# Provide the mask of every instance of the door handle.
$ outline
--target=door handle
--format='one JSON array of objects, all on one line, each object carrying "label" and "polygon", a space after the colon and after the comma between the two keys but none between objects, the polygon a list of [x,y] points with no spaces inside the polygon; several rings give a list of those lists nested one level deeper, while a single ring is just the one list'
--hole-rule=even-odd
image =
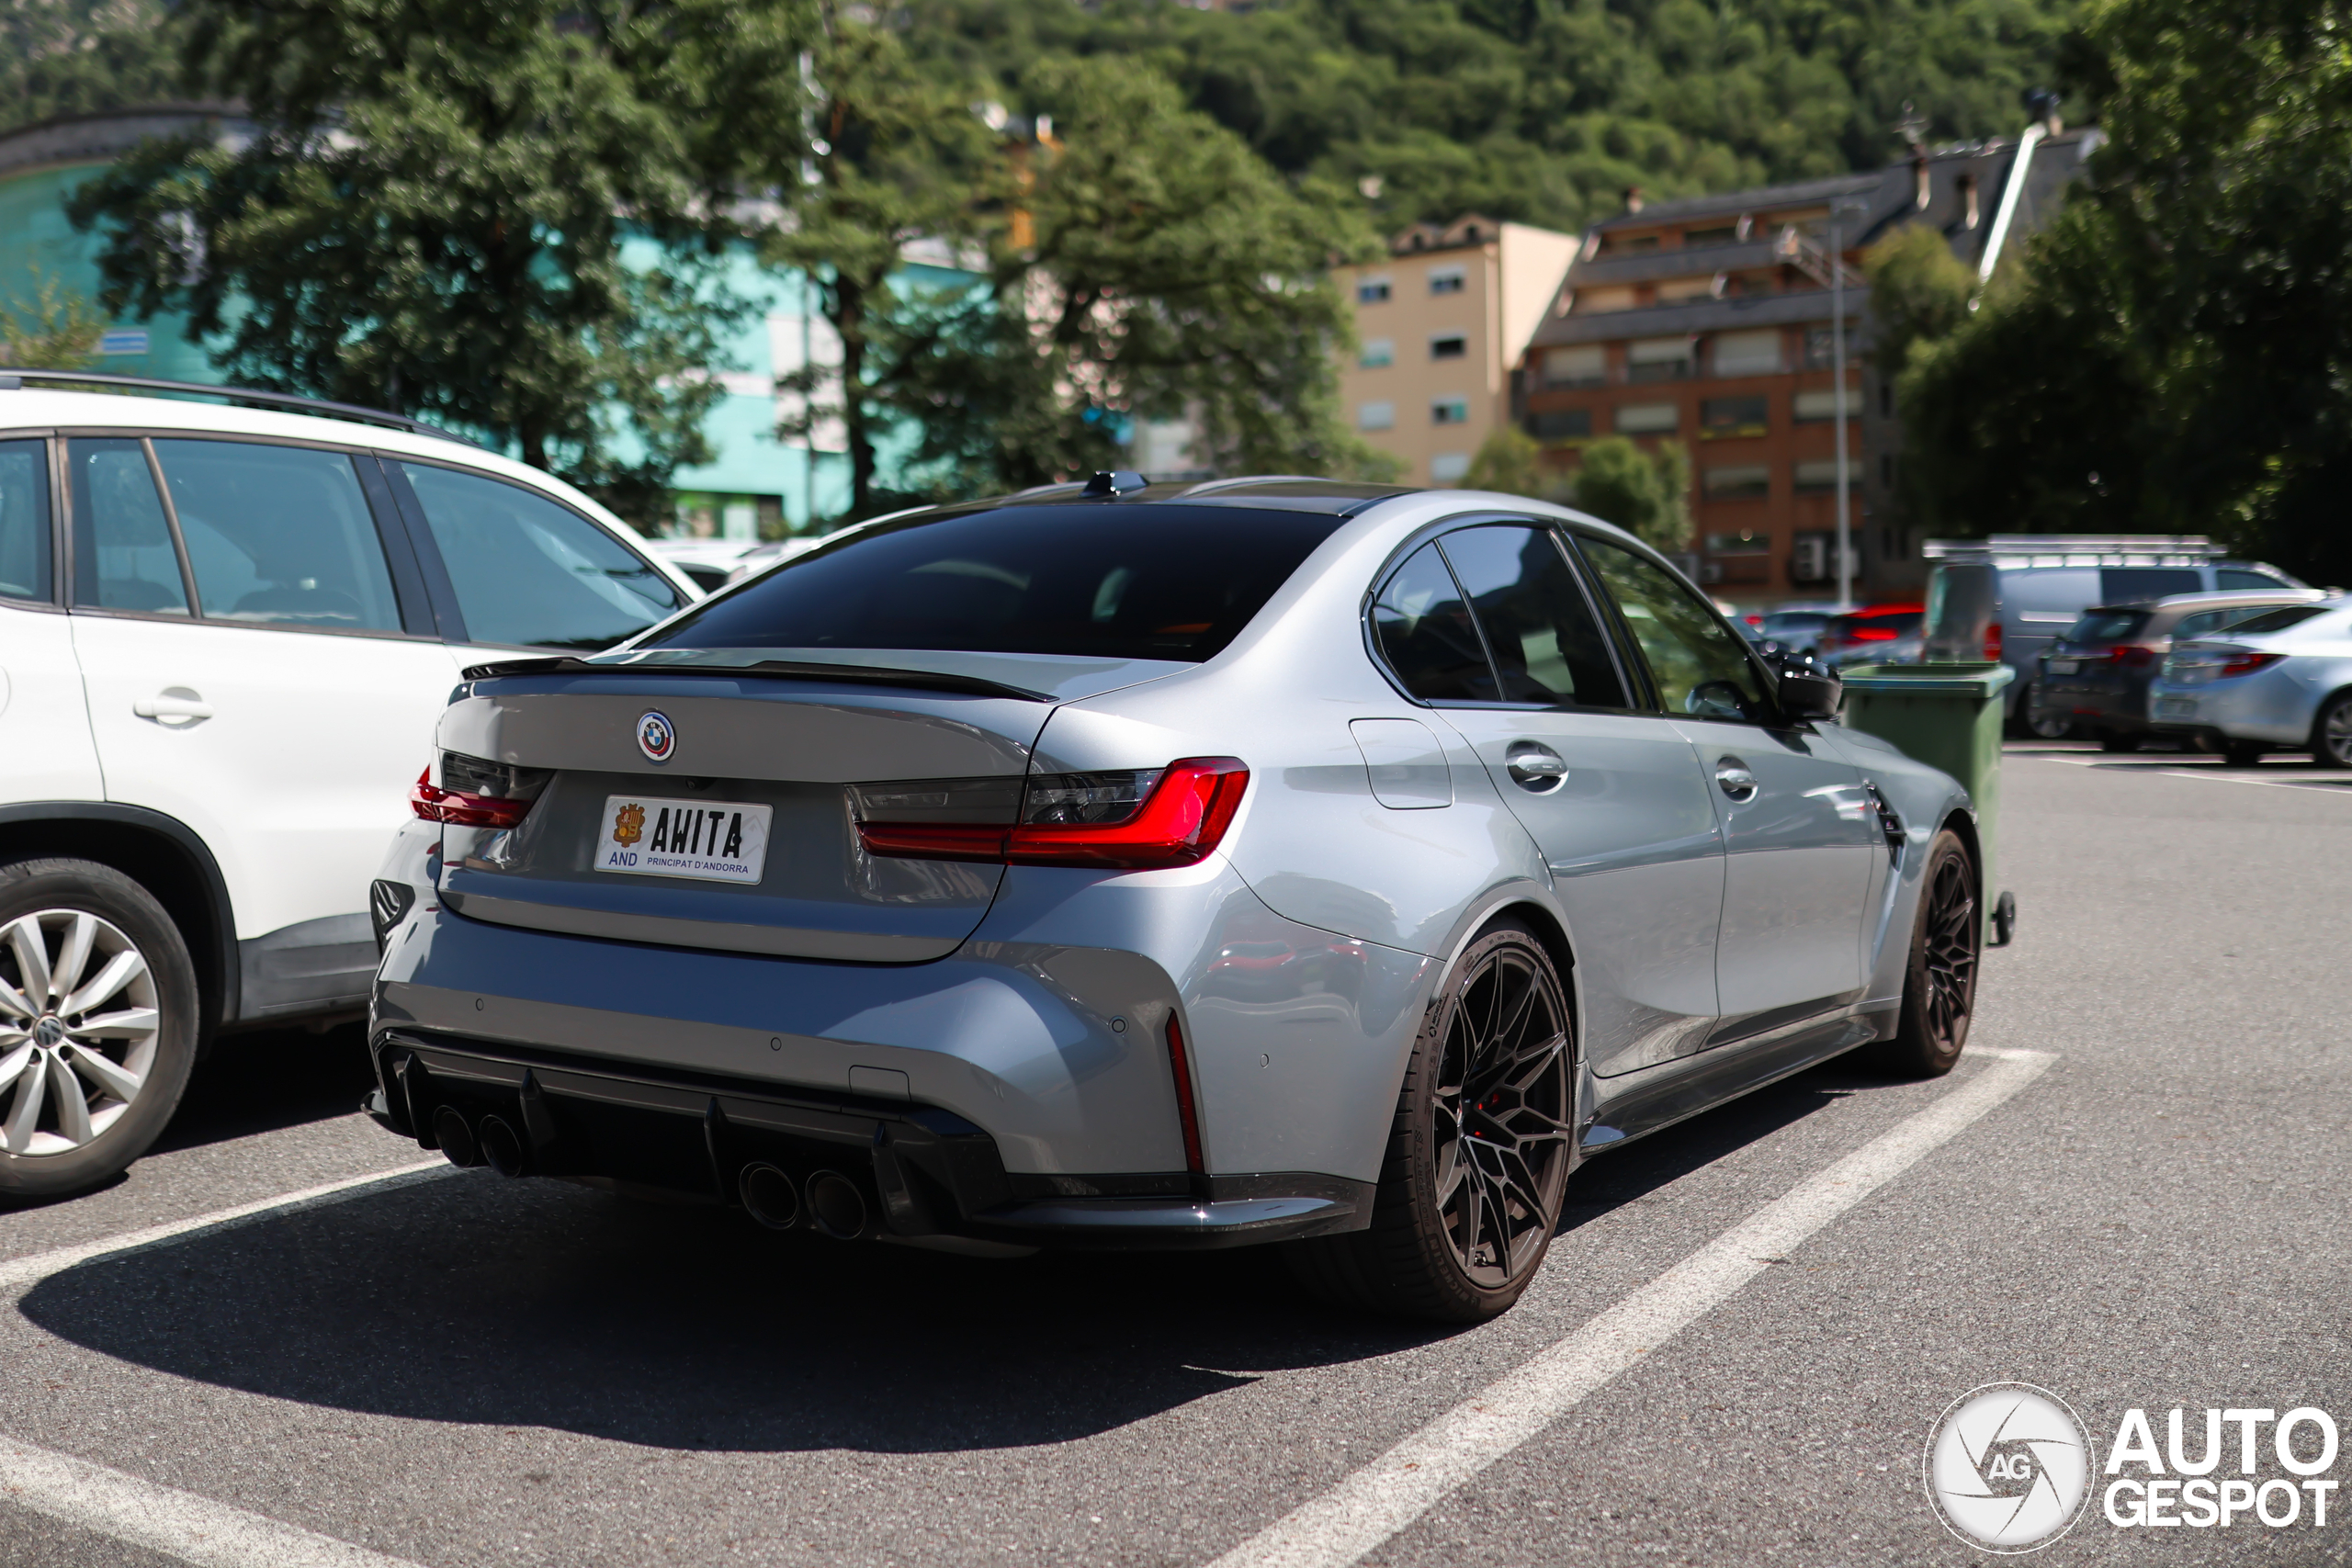
[{"label": "door handle", "polygon": [[1521,740],[1510,744],[1506,752],[1506,770],[1514,783],[1532,792],[1544,793],[1558,787],[1569,773],[1563,757],[1549,748],[1532,741]]},{"label": "door handle", "polygon": [[132,705],[133,715],[161,722],[180,721],[175,728],[187,727],[213,716],[214,709],[202,700],[198,693],[186,687],[173,687],[151,696],[135,699]]},{"label": "door handle", "polygon": [[1736,802],[1745,802],[1755,797],[1758,789],[1758,781],[1743,761],[1734,757],[1725,757],[1719,760],[1714,775],[1719,787],[1725,795]]}]

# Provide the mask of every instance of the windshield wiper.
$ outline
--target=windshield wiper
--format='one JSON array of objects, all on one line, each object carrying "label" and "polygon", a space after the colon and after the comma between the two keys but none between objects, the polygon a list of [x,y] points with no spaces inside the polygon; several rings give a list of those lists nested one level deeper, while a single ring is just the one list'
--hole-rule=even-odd
[{"label": "windshield wiper", "polygon": [[547,673],[594,673],[707,676],[770,676],[890,686],[1049,703],[1057,701],[1051,694],[976,676],[886,667],[765,660],[749,665],[628,664],[601,663],[576,657],[531,658],[467,667],[461,673],[467,682]]}]

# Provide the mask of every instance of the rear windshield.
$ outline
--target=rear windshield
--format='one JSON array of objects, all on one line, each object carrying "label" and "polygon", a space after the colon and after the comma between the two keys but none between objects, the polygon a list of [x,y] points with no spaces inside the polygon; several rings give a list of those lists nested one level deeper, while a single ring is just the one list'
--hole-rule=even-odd
[{"label": "rear windshield", "polygon": [[2256,635],[2277,632],[2291,628],[2325,612],[2331,605],[2296,605],[2271,610],[2237,622],[2226,628],[2230,636]]},{"label": "rear windshield", "polygon": [[795,648],[959,650],[1198,661],[1222,650],[1342,518],[1323,513],[1232,507],[1080,502],[920,516],[880,526],[803,555],[692,612],[642,646],[682,649]]},{"label": "rear windshield", "polygon": [[2065,640],[2072,643],[2087,644],[2122,641],[2138,635],[2150,620],[2150,612],[2139,610],[2101,608],[2086,611],[2065,634]]}]

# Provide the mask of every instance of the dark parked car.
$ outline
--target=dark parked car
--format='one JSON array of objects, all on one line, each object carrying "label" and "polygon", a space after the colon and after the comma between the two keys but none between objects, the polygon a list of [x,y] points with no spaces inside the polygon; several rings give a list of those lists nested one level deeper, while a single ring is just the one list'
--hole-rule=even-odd
[{"label": "dark parked car", "polygon": [[2272,591],[2179,594],[2156,601],[2097,606],[2087,610],[2038,658],[2030,728],[2046,738],[2070,733],[2098,739],[2108,751],[2134,751],[2154,731],[2150,721],[2149,687],[2176,643],[2213,635],[2266,609],[2311,602],[2323,597],[2316,590],[2280,589]]}]

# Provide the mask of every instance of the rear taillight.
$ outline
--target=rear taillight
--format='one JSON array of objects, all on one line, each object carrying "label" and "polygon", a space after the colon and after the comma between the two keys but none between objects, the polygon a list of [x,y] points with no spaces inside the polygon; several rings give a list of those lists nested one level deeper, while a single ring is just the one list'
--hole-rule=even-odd
[{"label": "rear taillight", "polygon": [[1856,626],[1845,635],[1854,642],[1875,642],[1894,640],[1898,635],[1894,630],[1876,626]]},{"label": "rear taillight", "polygon": [[[857,786],[858,832],[867,852],[888,857],[1136,870],[1194,864],[1216,848],[1237,811],[1250,777],[1245,764],[1231,757],[1179,760],[1164,769],[1114,773],[1035,775],[1027,781],[1016,813],[1003,809],[1005,785],[992,781],[955,781],[910,785],[880,784]],[[973,812],[959,821],[955,791],[967,787]]]},{"label": "rear taillight", "polygon": [[2274,652],[2239,652],[2230,655],[2216,673],[2216,678],[2227,678],[2249,674],[2267,668],[2280,661],[2286,655]]},{"label": "rear taillight", "polygon": [[434,784],[429,766],[420,776],[410,795],[413,813],[422,819],[457,826],[493,829],[513,829],[523,820],[552,775],[550,770],[528,769],[447,751],[441,755],[442,784]]},{"label": "rear taillight", "polygon": [[2135,670],[2151,668],[2160,659],[2160,650],[2147,646],[2133,645],[2117,648],[2114,651],[2115,660],[2122,668]]},{"label": "rear taillight", "polygon": [[2003,626],[1997,619],[1989,623],[1984,633],[1983,648],[1983,658],[1989,662],[1999,661],[2002,656],[2004,634]]}]

